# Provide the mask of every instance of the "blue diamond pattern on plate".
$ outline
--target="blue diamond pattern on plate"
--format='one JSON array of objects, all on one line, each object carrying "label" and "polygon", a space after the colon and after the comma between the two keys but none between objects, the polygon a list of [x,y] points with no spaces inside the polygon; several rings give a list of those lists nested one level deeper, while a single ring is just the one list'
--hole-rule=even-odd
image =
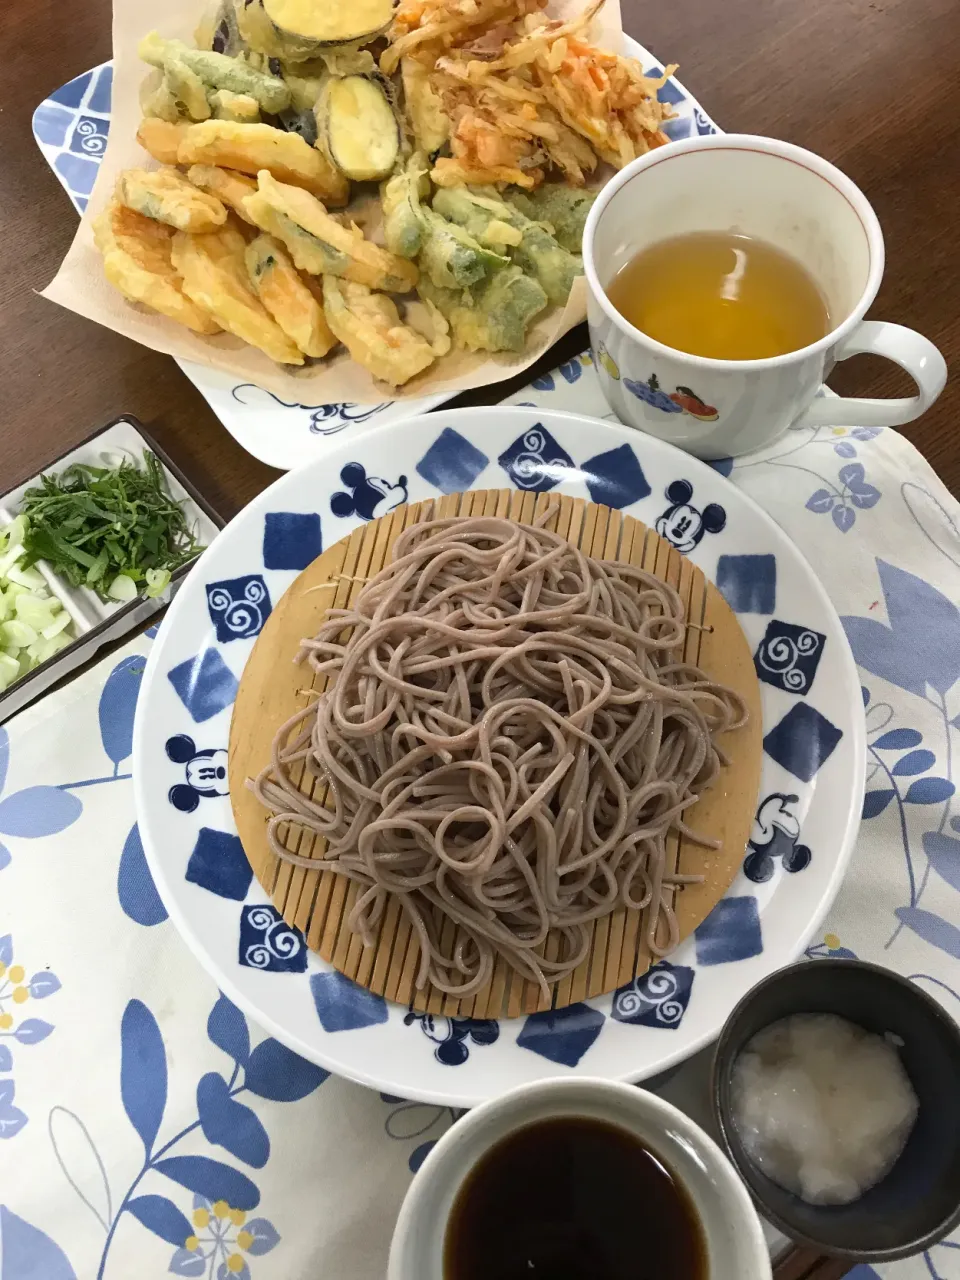
[{"label": "blue diamond pattern on plate", "polygon": [[690,1000],[695,971],[691,967],[673,965],[666,961],[662,961],[614,993],[611,1014],[613,1019],[634,1025],[673,1029],[679,1027]]},{"label": "blue diamond pattern on plate", "polygon": [[804,695],[808,693],[813,683],[827,638],[817,631],[774,619],[768,624],[766,632],[754,656],[755,667],[759,679],[789,693]]},{"label": "blue diamond pattern on plate", "polygon": [[50,99],[70,107],[79,107],[90,82],[93,72],[91,71],[78,76],[51,94]]},{"label": "blue diamond pattern on plate", "polygon": [[243,577],[206,584],[208,612],[216,630],[217,640],[222,643],[237,639],[247,639],[258,635],[271,611],[271,602],[265,581],[261,575],[249,575]]},{"label": "blue diamond pattern on plate", "polygon": [[573,461],[545,427],[538,423],[527,430],[498,457],[498,461],[519,489],[546,493],[562,481],[565,472],[573,467]]},{"label": "blue diamond pattern on plate", "polygon": [[584,462],[581,468],[592,502],[616,509],[621,509],[643,499],[651,493],[651,488],[633,449],[626,443],[614,449],[597,455]]},{"label": "blue diamond pattern on plate", "polygon": [[319,1020],[324,1030],[330,1032],[359,1029],[387,1022],[389,1014],[385,1000],[380,996],[356,984],[338,971],[313,974],[310,979],[310,987]]},{"label": "blue diamond pattern on plate", "polygon": [[38,140],[50,146],[63,146],[66,140],[67,133],[75,118],[72,112],[45,101],[36,111],[33,118],[33,127]]},{"label": "blue diamond pattern on plate", "polygon": [[671,141],[677,141],[689,137],[693,132],[693,122],[690,117],[666,120],[661,123],[661,129]]},{"label": "blue diamond pattern on plate", "polygon": [[265,515],[263,542],[263,557],[264,567],[269,570],[303,570],[322,553],[321,521],[318,513],[271,512]]},{"label": "blue diamond pattern on plate", "polygon": [[89,195],[93,188],[98,170],[98,161],[79,156],[66,151],[56,157],[55,167],[65,180],[72,192],[84,195]]},{"label": "blue diamond pattern on plate", "polygon": [[201,654],[178,665],[168,672],[168,678],[195,722],[201,723],[216,715],[234,702],[238,688],[238,681],[215,649],[207,649]]},{"label": "blue diamond pattern on plate", "polygon": [[760,919],[756,898],[749,896],[723,898],[695,931],[696,956],[698,964],[706,966],[739,961],[762,954],[763,946]]},{"label": "blue diamond pattern on plate", "polygon": [[250,885],[253,873],[238,836],[205,827],[200,830],[187,866],[186,879],[222,897],[242,901],[245,897]]},{"label": "blue diamond pattern on plate", "polygon": [[463,436],[451,428],[445,428],[416,465],[416,471],[428,482],[447,494],[459,492],[468,489],[488,464],[489,459]]},{"label": "blue diamond pattern on plate", "polygon": [[87,108],[91,111],[97,112],[108,116],[111,110],[113,65],[107,65],[100,68],[96,84],[87,101]]},{"label": "blue diamond pattern on plate", "polygon": [[561,1065],[572,1067],[577,1065],[599,1036],[605,1016],[597,1010],[583,1003],[576,1003],[565,1008],[537,1013],[528,1017],[517,1039],[517,1045]]},{"label": "blue diamond pattern on plate", "polygon": [[776,605],[776,557],[772,554],[750,554],[746,555],[721,555],[718,560],[716,586],[732,610],[739,613],[773,614]]},{"label": "blue diamond pattern on plate", "polygon": [[766,752],[789,772],[804,782],[809,782],[833,752],[842,737],[842,732],[814,708],[804,702],[794,706],[766,736],[763,743]]},{"label": "blue diamond pattern on plate", "polygon": [[269,904],[245,906],[241,909],[238,958],[241,965],[266,971],[303,973],[307,966],[307,948],[301,931],[285,921],[276,908]]}]

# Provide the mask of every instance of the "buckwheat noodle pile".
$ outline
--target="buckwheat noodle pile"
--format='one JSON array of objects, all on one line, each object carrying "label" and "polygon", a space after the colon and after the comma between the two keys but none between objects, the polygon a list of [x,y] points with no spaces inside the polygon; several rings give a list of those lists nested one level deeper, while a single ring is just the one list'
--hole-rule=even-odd
[{"label": "buckwheat noodle pile", "polygon": [[[361,886],[348,926],[371,945],[389,900],[395,896],[420,940],[418,982],[461,998],[487,984],[497,956],[548,991],[586,957],[594,921],[621,907],[644,910],[643,933],[653,953],[664,954],[679,940],[669,889],[702,878],[673,874],[665,860],[668,833],[690,833],[682,818],[724,763],[713,736],[746,722],[741,697],[681,660],[685,610],[675,590],[636,566],[593,559],[547,528],[556,506],[534,527],[495,517],[455,517],[414,525],[397,537],[389,563],[365,584],[348,608],[330,610],[317,636],[303,642],[298,658],[329,677],[326,691],[277,730],[270,764],[250,786],[269,811],[269,847],[283,861],[345,876]],[[280,836],[287,824],[327,841],[322,859],[291,853]],[[319,779],[316,800],[304,790]]]}]

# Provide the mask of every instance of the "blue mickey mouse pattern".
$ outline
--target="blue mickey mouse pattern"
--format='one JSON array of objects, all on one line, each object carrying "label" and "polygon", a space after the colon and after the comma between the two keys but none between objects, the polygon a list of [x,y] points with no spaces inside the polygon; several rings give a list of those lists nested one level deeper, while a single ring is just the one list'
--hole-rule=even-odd
[{"label": "blue mickey mouse pattern", "polygon": [[190,813],[197,809],[201,799],[229,795],[227,773],[228,753],[222,748],[205,748],[198,750],[194,741],[190,736],[181,734],[169,738],[165,745],[166,754],[171,761],[183,767],[183,781],[172,785],[167,795],[171,804],[181,812]]},{"label": "blue mickey mouse pattern", "polygon": [[395,483],[375,476],[368,476],[365,467],[361,463],[352,462],[341,468],[340,479],[346,490],[333,493],[330,500],[331,511],[338,517],[350,517],[356,515],[366,521],[382,517],[406,502],[408,494],[406,475],[400,475]]},{"label": "blue mickey mouse pattern", "polygon": [[796,810],[799,799],[798,794],[774,792],[766,796],[758,807],[743,866],[744,873],[753,883],[764,883],[772,878],[775,870],[775,859],[779,859],[784,871],[791,873],[802,871],[810,864],[812,854],[809,848],[799,842],[801,826]]},{"label": "blue mickey mouse pattern", "polygon": [[705,505],[702,511],[692,504],[693,488],[689,481],[681,479],[673,482],[667,487],[666,496],[671,505],[658,517],[655,526],[657,533],[682,553],[688,553],[698,546],[706,533],[720,533],[726,525],[726,512],[720,504],[711,502]]},{"label": "blue mickey mouse pattern", "polygon": [[471,1046],[486,1046],[494,1044],[499,1038],[500,1030],[498,1022],[490,1019],[477,1019],[469,1017],[451,1017],[417,1013],[410,1009],[404,1017],[404,1026],[417,1024],[428,1040],[433,1043],[435,1060],[445,1066],[460,1066],[468,1061]]}]

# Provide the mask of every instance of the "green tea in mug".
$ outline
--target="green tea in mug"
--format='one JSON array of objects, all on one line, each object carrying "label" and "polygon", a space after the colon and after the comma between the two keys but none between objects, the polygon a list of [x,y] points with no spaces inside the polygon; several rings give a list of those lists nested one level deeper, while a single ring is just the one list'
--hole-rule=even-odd
[{"label": "green tea in mug", "polygon": [[826,302],[816,282],[803,265],[787,253],[763,240],[730,232],[694,232],[658,241],[639,252],[620,270],[607,291],[610,301],[635,328],[670,348],[698,356],[724,360],[751,360],[779,356],[805,347],[824,337],[832,328]]}]

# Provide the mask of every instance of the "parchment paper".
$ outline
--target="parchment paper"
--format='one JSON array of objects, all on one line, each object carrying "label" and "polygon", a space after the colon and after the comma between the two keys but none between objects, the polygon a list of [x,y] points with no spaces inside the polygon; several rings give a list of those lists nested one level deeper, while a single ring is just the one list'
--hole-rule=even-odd
[{"label": "parchment paper", "polygon": [[[150,30],[194,44],[193,33],[202,13],[203,0],[167,0],[162,4],[143,4],[141,0],[114,0],[113,19],[114,66],[112,112],[108,144],[87,209],[57,276],[40,295],[155,350],[234,375],[240,381],[253,382],[285,398],[313,403],[343,402],[372,403],[391,398],[455,392],[508,379],[534,362],[544,349],[585,318],[586,289],[582,278],[576,282],[564,310],[553,309],[529,331],[527,349],[521,354],[488,355],[452,352],[401,388],[391,388],[373,377],[343,352],[318,364],[289,370],[229,333],[202,338],[170,319],[127,301],[104,277],[101,257],[94,245],[91,222],[109,201],[119,172],[130,167],[159,167],[138,145],[135,135],[142,115],[139,98],[140,85],[151,71],[137,56],[138,43]],[[598,46],[620,52],[622,45],[619,0],[607,0],[590,35]],[[566,18],[581,10],[584,0],[552,0],[547,13]]]}]

